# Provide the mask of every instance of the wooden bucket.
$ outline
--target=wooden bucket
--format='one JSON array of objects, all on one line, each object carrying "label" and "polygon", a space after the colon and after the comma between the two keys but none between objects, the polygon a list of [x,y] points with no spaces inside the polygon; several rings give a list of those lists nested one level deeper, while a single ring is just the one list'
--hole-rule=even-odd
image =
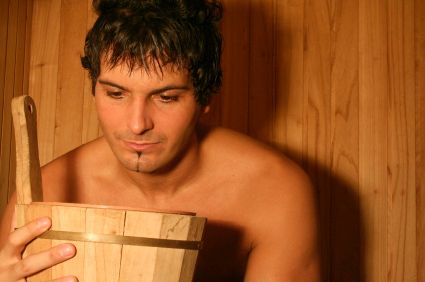
[{"label": "wooden bucket", "polygon": [[16,179],[17,201],[16,210],[18,227],[41,216],[49,216],[52,220],[52,228],[27,246],[24,256],[39,252],[61,243],[70,242],[77,247],[77,255],[69,261],[57,265],[28,278],[28,281],[45,281],[71,274],[77,276],[80,282],[107,281],[113,282],[146,281],[192,281],[199,249],[200,249],[206,218],[197,217],[192,213],[178,213],[158,211],[147,211],[123,208],[63,203],[53,203],[43,202],[42,195],[40,168],[38,154],[36,124],[36,110],[33,100],[28,96],[13,98],[12,104],[17,156]]}]

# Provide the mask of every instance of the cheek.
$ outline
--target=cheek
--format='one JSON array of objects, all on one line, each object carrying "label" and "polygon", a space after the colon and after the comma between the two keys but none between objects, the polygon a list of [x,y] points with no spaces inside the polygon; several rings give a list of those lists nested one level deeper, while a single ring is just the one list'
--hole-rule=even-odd
[{"label": "cheek", "polygon": [[106,133],[114,130],[119,123],[120,125],[120,121],[121,119],[120,114],[114,107],[110,106],[103,105],[102,103],[96,103],[96,108],[98,119],[102,128],[103,132]]},{"label": "cheek", "polygon": [[[169,131],[171,131],[174,133],[172,135],[179,139],[186,139],[193,133],[195,125],[196,125],[197,121],[197,114],[195,110],[195,112],[191,109],[186,110],[188,111],[183,111],[179,114],[174,116],[172,120],[172,124],[169,124]],[[170,123],[170,121],[167,122]]]}]

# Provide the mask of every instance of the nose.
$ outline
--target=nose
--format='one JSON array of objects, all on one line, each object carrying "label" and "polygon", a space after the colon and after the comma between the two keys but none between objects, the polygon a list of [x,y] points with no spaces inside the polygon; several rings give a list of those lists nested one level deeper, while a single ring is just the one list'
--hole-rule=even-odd
[{"label": "nose", "polygon": [[136,135],[142,134],[152,129],[154,125],[152,117],[152,112],[149,106],[149,103],[140,97],[134,99],[129,103],[128,110],[128,126],[132,133]]}]

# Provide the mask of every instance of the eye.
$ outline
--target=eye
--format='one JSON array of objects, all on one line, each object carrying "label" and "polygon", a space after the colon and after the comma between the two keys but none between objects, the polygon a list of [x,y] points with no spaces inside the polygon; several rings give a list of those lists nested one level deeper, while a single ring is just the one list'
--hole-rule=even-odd
[{"label": "eye", "polygon": [[178,96],[174,96],[170,95],[160,94],[159,97],[160,101],[164,103],[169,103],[178,101]]},{"label": "eye", "polygon": [[119,99],[123,98],[123,93],[120,91],[106,91],[106,95],[114,99]]}]

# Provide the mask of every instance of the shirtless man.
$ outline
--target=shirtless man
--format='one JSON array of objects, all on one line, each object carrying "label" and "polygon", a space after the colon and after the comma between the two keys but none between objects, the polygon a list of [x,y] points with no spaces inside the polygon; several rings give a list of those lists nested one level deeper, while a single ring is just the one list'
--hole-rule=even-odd
[{"label": "shirtless man", "polygon": [[[317,242],[317,226],[314,193],[309,180],[300,168],[277,152],[241,134],[221,128],[208,128],[200,124],[199,117],[208,111],[211,94],[218,91],[221,81],[220,59],[221,41],[217,25],[221,15],[221,6],[216,2],[201,0],[180,1],[102,0],[95,3],[99,18],[87,36],[83,66],[88,69],[93,82],[94,98],[103,136],[70,152],[42,167],[43,192],[45,201],[54,201],[192,211],[209,219],[195,277],[195,281],[319,281],[319,258]],[[76,249],[70,244],[65,244],[22,259],[21,254],[27,243],[49,228],[50,220],[46,217],[13,231],[13,208],[16,200],[13,196],[8,206],[2,223],[0,242],[0,282],[17,281],[33,273],[73,257]],[[56,281],[75,281],[75,277],[69,276]]]}]

